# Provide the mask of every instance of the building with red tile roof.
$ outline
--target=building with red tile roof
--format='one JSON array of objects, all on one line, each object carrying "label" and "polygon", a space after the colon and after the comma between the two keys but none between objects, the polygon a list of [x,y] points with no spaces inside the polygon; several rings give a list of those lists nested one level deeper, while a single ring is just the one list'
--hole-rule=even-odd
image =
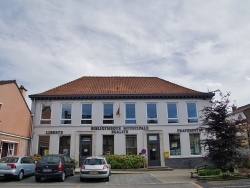
[{"label": "building with red tile roof", "polygon": [[204,151],[201,149],[199,140],[204,137],[199,128],[201,124],[199,117],[202,109],[206,106],[210,105],[209,101],[214,95],[214,93],[201,92],[190,89],[156,77],[128,77],[114,76],[110,77],[86,76],[37,94],[30,95],[32,102],[32,112],[34,115],[34,129],[33,146],[32,150],[34,154],[61,153],[65,153],[78,160],[80,166],[86,156],[92,156],[110,154],[140,154],[146,152],[149,166],[169,166],[175,168],[189,168],[194,166],[203,160],[202,156]]}]

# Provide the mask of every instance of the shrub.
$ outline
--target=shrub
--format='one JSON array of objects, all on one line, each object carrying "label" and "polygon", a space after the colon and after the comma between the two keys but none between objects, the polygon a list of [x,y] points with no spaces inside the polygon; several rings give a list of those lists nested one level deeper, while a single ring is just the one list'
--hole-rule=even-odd
[{"label": "shrub", "polygon": [[221,170],[219,169],[203,169],[205,170],[200,170],[199,172],[199,176],[207,176],[220,175],[221,174]]},{"label": "shrub", "polygon": [[35,154],[32,156],[30,156],[34,159],[32,160],[39,161],[41,157],[41,155]]},{"label": "shrub", "polygon": [[112,169],[128,169],[143,168],[145,163],[145,167],[146,165],[146,161],[144,157],[139,155],[105,155],[106,158],[109,163],[111,163]]}]

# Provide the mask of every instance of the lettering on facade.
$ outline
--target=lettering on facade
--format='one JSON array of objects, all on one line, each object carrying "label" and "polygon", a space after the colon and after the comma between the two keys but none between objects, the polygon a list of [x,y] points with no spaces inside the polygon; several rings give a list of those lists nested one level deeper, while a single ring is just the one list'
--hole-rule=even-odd
[{"label": "lettering on facade", "polygon": [[196,129],[177,129],[177,132],[202,132],[202,129],[198,128]]},{"label": "lettering on facade", "polygon": [[112,134],[125,134],[126,132],[126,135],[129,131],[130,130],[148,130],[148,126],[144,126],[130,127],[111,127],[100,126],[96,127],[91,127],[91,130],[97,130],[95,131],[104,130],[110,130]]},{"label": "lettering on facade", "polygon": [[63,134],[63,131],[46,131],[46,134]]}]

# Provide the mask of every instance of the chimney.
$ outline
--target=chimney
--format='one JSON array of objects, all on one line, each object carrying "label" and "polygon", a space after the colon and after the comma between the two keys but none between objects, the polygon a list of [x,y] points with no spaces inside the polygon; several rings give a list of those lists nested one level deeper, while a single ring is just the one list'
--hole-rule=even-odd
[{"label": "chimney", "polygon": [[22,84],[19,88],[19,90],[25,99],[26,95],[26,91],[27,91]]},{"label": "chimney", "polygon": [[232,107],[232,112],[235,112],[237,108],[234,104]]}]

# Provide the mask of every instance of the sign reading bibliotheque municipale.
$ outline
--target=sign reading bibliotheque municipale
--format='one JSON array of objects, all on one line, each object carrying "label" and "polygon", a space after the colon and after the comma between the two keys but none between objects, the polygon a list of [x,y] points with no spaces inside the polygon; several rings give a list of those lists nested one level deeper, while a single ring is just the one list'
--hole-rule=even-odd
[{"label": "sign reading bibliotheque municipale", "polygon": [[148,126],[144,126],[128,127],[109,127],[103,126],[100,126],[96,127],[91,127],[91,130],[97,130],[95,131],[102,130],[110,130],[112,134],[121,134],[128,133],[130,129],[131,130],[148,130]]}]

